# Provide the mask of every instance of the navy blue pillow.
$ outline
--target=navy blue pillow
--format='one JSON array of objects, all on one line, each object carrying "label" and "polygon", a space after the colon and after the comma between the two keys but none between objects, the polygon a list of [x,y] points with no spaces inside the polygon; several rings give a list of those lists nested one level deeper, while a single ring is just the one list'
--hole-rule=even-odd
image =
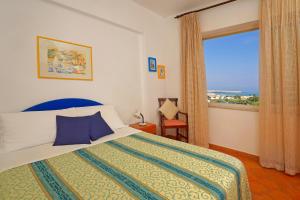
[{"label": "navy blue pillow", "polygon": [[56,116],[57,128],[57,133],[55,141],[54,146],[62,145],[77,144],[90,144],[90,140],[94,141],[100,138],[113,133],[112,129],[108,125],[102,117],[100,111],[95,114],[90,116],[74,117]]},{"label": "navy blue pillow", "polygon": [[113,131],[105,121],[102,117],[100,112],[97,112],[97,113],[91,116],[91,123],[90,138],[93,142],[94,141],[100,138],[113,133]]},{"label": "navy blue pillow", "polygon": [[56,116],[57,129],[57,133],[55,141],[53,145],[56,146],[62,145],[79,144],[90,144],[90,133],[91,123],[90,116],[84,117],[74,117]]}]

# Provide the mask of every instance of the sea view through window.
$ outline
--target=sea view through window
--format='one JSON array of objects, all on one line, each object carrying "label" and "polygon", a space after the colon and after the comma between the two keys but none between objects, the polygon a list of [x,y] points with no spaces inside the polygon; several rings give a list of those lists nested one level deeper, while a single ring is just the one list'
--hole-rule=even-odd
[{"label": "sea view through window", "polygon": [[206,68],[207,82],[208,88],[207,94],[209,103],[219,103],[251,105],[259,105],[259,30],[246,32],[210,39],[204,40],[204,51]]}]

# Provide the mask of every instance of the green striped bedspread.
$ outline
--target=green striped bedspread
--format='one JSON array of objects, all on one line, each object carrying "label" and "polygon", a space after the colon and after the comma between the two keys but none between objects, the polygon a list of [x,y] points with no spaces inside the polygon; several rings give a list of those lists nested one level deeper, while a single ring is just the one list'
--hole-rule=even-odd
[{"label": "green striped bedspread", "polygon": [[10,169],[0,173],[0,199],[67,199],[145,199],[149,200],[170,199],[226,199],[243,200],[252,199],[245,169],[242,163],[233,157],[211,150],[141,132],[136,134],[68,153],[55,157]]}]

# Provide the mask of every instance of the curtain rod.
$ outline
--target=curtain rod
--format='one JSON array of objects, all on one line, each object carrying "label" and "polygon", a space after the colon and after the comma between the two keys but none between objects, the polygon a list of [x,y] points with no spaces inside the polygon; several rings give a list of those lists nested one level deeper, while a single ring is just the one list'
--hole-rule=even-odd
[{"label": "curtain rod", "polygon": [[181,18],[182,17],[188,14],[193,13],[199,12],[213,8],[223,5],[236,1],[238,0],[230,0],[228,1],[227,1],[213,5],[200,9],[192,11],[187,12],[176,16],[175,19]]}]

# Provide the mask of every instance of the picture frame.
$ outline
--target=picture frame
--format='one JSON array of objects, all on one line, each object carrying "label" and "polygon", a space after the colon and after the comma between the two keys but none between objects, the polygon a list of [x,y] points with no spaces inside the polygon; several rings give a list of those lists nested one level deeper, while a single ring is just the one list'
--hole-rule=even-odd
[{"label": "picture frame", "polygon": [[92,51],[92,47],[90,46],[75,43],[56,39],[42,36],[37,36],[37,58],[38,78],[43,79],[54,79],[75,80],[79,80],[92,81],[93,79]]},{"label": "picture frame", "polygon": [[158,75],[158,79],[166,79],[166,66],[164,65],[158,65],[157,71]]},{"label": "picture frame", "polygon": [[156,58],[152,57],[148,57],[148,68],[149,72],[156,72],[157,70],[157,63]]}]

